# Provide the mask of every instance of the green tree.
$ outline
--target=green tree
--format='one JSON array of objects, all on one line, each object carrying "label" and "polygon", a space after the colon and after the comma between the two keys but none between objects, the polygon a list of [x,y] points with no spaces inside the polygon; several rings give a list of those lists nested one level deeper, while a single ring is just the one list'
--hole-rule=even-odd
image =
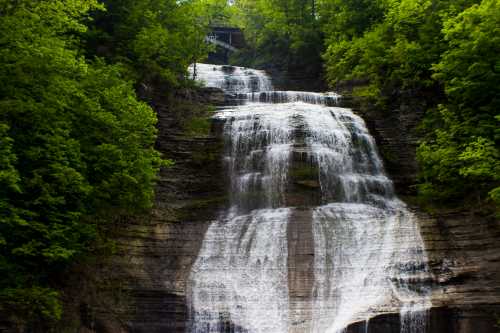
[{"label": "green tree", "polygon": [[482,203],[487,196],[497,202],[499,198],[498,105],[499,68],[498,29],[500,17],[498,1],[456,0],[437,1],[431,0],[411,0],[357,1],[325,0],[321,3],[320,11],[326,36],[327,49],[323,56],[325,60],[328,81],[333,86],[346,81],[366,82],[365,86],[354,90],[355,94],[369,96],[383,109],[399,108],[400,104],[421,105],[429,108],[421,127],[427,135],[417,152],[421,168],[421,183],[418,188],[422,198],[459,203],[471,193]]},{"label": "green tree", "polygon": [[192,0],[188,1],[162,0],[102,0],[108,10],[96,12],[93,16],[95,21],[86,37],[89,56],[97,55],[105,57],[109,61],[130,66],[131,77],[146,83],[161,81],[168,84],[172,89],[183,85],[189,64],[203,60],[208,55],[209,47],[204,40],[208,30],[209,17],[205,11],[205,2]]},{"label": "green tree", "polygon": [[0,1],[0,31],[10,31],[0,37],[0,114],[0,312],[31,324],[60,318],[62,310],[55,279],[71,263],[89,254],[102,224],[112,222],[112,216],[121,216],[143,211],[151,206],[155,176],[162,161],[154,149],[156,117],[151,108],[136,99],[132,83],[123,79],[122,67],[106,65],[102,60],[87,61],[80,53],[78,35],[85,33],[90,11],[101,10],[102,6],[93,0],[57,1],[25,1]]},{"label": "green tree", "polygon": [[386,1],[380,0],[353,0],[349,1],[343,0],[321,0],[318,4],[318,10],[322,28],[326,37],[326,43],[329,44],[344,40],[349,41],[356,37],[360,36],[374,25],[382,21],[386,8]]},{"label": "green tree", "polygon": [[488,196],[500,205],[500,153],[499,149],[500,137],[500,33],[500,0],[483,0],[480,4],[472,6],[455,17],[451,17],[445,22],[443,31],[448,47],[441,57],[441,61],[433,67],[435,79],[443,83],[447,98],[435,116],[435,128],[419,149],[419,159],[424,167],[422,174],[425,181],[421,186],[423,192],[427,197],[439,194],[445,198],[465,197],[472,192],[480,201]]},{"label": "green tree", "polygon": [[431,95],[441,89],[436,81],[432,79],[432,65],[439,61],[440,56],[447,48],[441,31],[445,17],[455,14],[458,8],[465,8],[475,1],[461,1],[451,0],[445,1],[417,0],[389,0],[381,2],[373,2],[365,11],[361,11],[364,15],[358,20],[354,19],[346,21],[342,18],[349,17],[352,10],[359,10],[359,7],[345,9],[338,14],[340,23],[335,23],[333,27],[342,30],[331,32],[333,24],[326,24],[327,38],[329,44],[324,55],[327,68],[327,76],[332,86],[344,80],[369,80],[374,95],[384,98],[395,98],[398,91],[412,91],[416,94],[420,93]]},{"label": "green tree", "polygon": [[235,21],[244,31],[249,47],[240,57],[240,61],[249,66],[274,68],[287,73],[295,73],[303,77],[317,78],[321,76],[322,68],[320,55],[323,49],[323,38],[318,25],[318,18],[315,1],[307,0],[274,0],[270,1],[258,0],[236,0],[235,5]]}]

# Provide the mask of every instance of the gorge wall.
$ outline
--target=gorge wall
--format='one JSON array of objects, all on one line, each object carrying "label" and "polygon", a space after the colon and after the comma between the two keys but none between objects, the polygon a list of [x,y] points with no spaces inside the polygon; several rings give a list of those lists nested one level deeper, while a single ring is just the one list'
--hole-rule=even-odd
[{"label": "gorge wall", "polygon": [[[492,214],[456,209],[450,209],[432,213],[426,213],[414,203],[411,207],[418,217],[421,233],[425,242],[432,272],[435,276],[432,301],[433,307],[430,312],[429,332],[499,332],[500,291],[500,222]],[[354,98],[348,98],[341,101],[344,106],[349,107],[364,118],[370,131],[376,139],[388,173],[393,180],[399,194],[411,202],[414,195],[418,168],[415,152],[418,145],[419,137],[418,126],[424,115],[428,102],[423,98],[418,99],[413,96],[407,99],[412,103],[403,103],[389,110],[380,110]],[[375,330],[377,326],[384,332],[398,332],[398,316],[377,318],[369,324]],[[363,325],[353,325],[354,332]]]},{"label": "gorge wall", "polygon": [[[210,135],[186,134],[180,125],[184,117],[173,116],[171,110],[167,109],[159,98],[155,106],[158,112],[159,130],[158,149],[177,162],[173,167],[162,170],[157,190],[155,209],[149,219],[128,222],[127,226],[117,231],[118,250],[111,260],[112,264],[105,272],[119,282],[124,300],[117,310],[94,304],[86,304],[94,309],[92,319],[84,321],[81,332],[124,332],[145,333],[184,332],[188,317],[186,301],[186,282],[199,251],[207,228],[227,202],[226,183],[222,163],[222,141],[216,125]],[[425,243],[434,279],[432,289],[432,307],[427,332],[493,333],[498,331],[496,318],[500,311],[500,230],[498,220],[457,210],[430,216],[413,206],[412,210],[419,216],[421,233]],[[413,153],[417,137],[414,130],[418,122],[418,114],[402,109],[389,116],[367,113],[363,115],[384,156],[389,175],[393,178],[400,193],[405,193],[415,177],[416,167]],[[289,281],[290,296],[299,299],[306,296],[312,282],[309,277],[312,269],[313,248],[311,231],[303,221],[310,219],[307,210],[298,210],[288,228],[289,238],[288,251],[294,268]],[[370,321],[369,332],[380,333],[399,332],[399,316],[395,314],[376,317]],[[301,203],[310,198],[310,189],[316,185],[307,178],[295,184],[295,196],[290,199]],[[196,97],[204,102],[222,103],[221,91],[206,90]],[[349,326],[348,332],[365,332],[365,322]],[[296,311],[304,311],[298,302]]]}]

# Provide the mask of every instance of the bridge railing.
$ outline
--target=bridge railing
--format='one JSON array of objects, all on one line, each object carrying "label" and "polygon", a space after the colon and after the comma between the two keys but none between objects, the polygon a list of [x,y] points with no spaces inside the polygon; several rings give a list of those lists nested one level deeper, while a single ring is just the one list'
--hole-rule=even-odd
[{"label": "bridge railing", "polygon": [[216,38],[218,37],[212,34],[205,37],[205,41],[224,48],[233,52],[238,51],[238,49],[227,43],[219,40]]}]

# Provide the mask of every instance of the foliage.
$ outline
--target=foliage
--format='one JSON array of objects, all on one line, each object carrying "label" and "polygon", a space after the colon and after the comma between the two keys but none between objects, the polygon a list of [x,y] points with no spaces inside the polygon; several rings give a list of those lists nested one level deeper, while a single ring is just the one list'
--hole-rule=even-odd
[{"label": "foliage", "polygon": [[402,0],[358,1],[323,0],[319,15],[325,18],[323,25],[327,46],[324,56],[327,70],[327,77],[332,87],[347,80],[369,83],[365,88],[354,89],[354,93],[375,98],[379,107],[390,108],[389,104],[395,106],[408,96],[425,99],[434,106],[429,109],[421,126],[426,135],[417,152],[421,168],[420,194],[423,199],[459,202],[472,193],[481,203],[489,195],[491,199],[498,200],[499,172],[498,130],[499,88],[499,45],[498,33],[500,16],[498,0],[447,0],[443,1],[423,0]]},{"label": "foliage", "polygon": [[125,80],[123,66],[106,64],[101,59],[87,60],[81,54],[78,35],[85,33],[91,11],[103,9],[102,5],[93,0],[55,1],[0,1],[0,30],[10,32],[0,35],[0,106],[0,312],[32,323],[60,319],[62,310],[58,292],[53,282],[74,261],[89,255],[102,224],[111,222],[111,217],[142,212],[151,206],[154,182],[161,160],[154,148],[156,118],[151,108],[136,98],[132,82]]},{"label": "foliage", "polygon": [[361,35],[369,28],[376,23],[380,22],[384,16],[385,3],[381,0],[355,0],[351,1],[339,0],[321,0],[318,5],[319,16],[321,20],[321,25],[327,38],[327,43],[330,44],[344,40],[350,40]]},{"label": "foliage", "polygon": [[249,47],[241,57],[246,65],[260,67],[275,67],[282,71],[295,72],[312,77],[318,78],[321,71],[321,60],[320,55],[323,49],[323,40],[319,28],[316,7],[316,1],[306,0],[238,0],[234,2],[236,7],[234,22],[244,30]]},{"label": "foliage", "polygon": [[206,11],[209,6],[206,1],[146,0],[102,0],[108,10],[94,13],[95,23],[86,35],[88,54],[104,56],[112,61],[127,64],[132,68],[131,72],[140,80],[147,82],[158,80],[165,82],[171,87],[177,87],[184,84],[187,68],[190,63],[197,62],[204,59],[208,55],[209,47],[205,42],[210,17]]},{"label": "foliage", "polygon": [[[343,25],[348,26],[354,25],[358,27],[335,33],[330,37],[330,42],[324,56],[326,62],[329,81],[333,84],[343,80],[358,79],[369,79],[372,85],[376,86],[381,93],[388,96],[393,95],[396,90],[408,90],[437,89],[436,81],[431,80],[431,66],[438,60],[445,47],[440,31],[443,18],[458,5],[460,1],[452,0],[436,2],[428,0],[411,1],[407,0],[388,0],[381,2],[374,2],[377,6],[368,7],[360,24],[355,21],[348,21]],[[355,9],[347,8],[348,13]],[[346,14],[339,14],[340,18]],[[337,26],[343,27],[340,22]]]},{"label": "foliage", "polygon": [[443,31],[448,48],[442,55],[439,63],[434,66],[434,78],[444,84],[448,99],[441,107],[438,120],[442,125],[425,140],[419,149],[419,157],[424,166],[423,175],[427,181],[422,185],[432,193],[438,193],[453,186],[454,191],[447,195],[464,196],[471,193],[482,199],[487,195],[500,206],[500,152],[499,148],[500,134],[500,22],[500,1],[490,0],[483,0],[481,4],[472,6],[457,16],[449,18],[445,23]]}]

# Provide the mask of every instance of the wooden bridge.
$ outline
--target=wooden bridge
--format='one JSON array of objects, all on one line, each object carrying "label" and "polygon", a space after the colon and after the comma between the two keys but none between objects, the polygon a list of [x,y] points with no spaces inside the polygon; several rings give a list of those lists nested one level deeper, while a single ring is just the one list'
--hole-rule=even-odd
[{"label": "wooden bridge", "polygon": [[232,27],[218,26],[213,26],[211,32],[205,38],[206,42],[216,45],[216,50],[209,55],[209,61],[213,63],[227,64],[230,52],[235,52],[244,47],[245,43],[243,33],[239,28]]},{"label": "wooden bridge", "polygon": [[227,43],[219,40],[213,35],[208,35],[210,36],[206,36],[205,41],[221,47],[227,50],[234,52],[238,50],[238,49]]}]

